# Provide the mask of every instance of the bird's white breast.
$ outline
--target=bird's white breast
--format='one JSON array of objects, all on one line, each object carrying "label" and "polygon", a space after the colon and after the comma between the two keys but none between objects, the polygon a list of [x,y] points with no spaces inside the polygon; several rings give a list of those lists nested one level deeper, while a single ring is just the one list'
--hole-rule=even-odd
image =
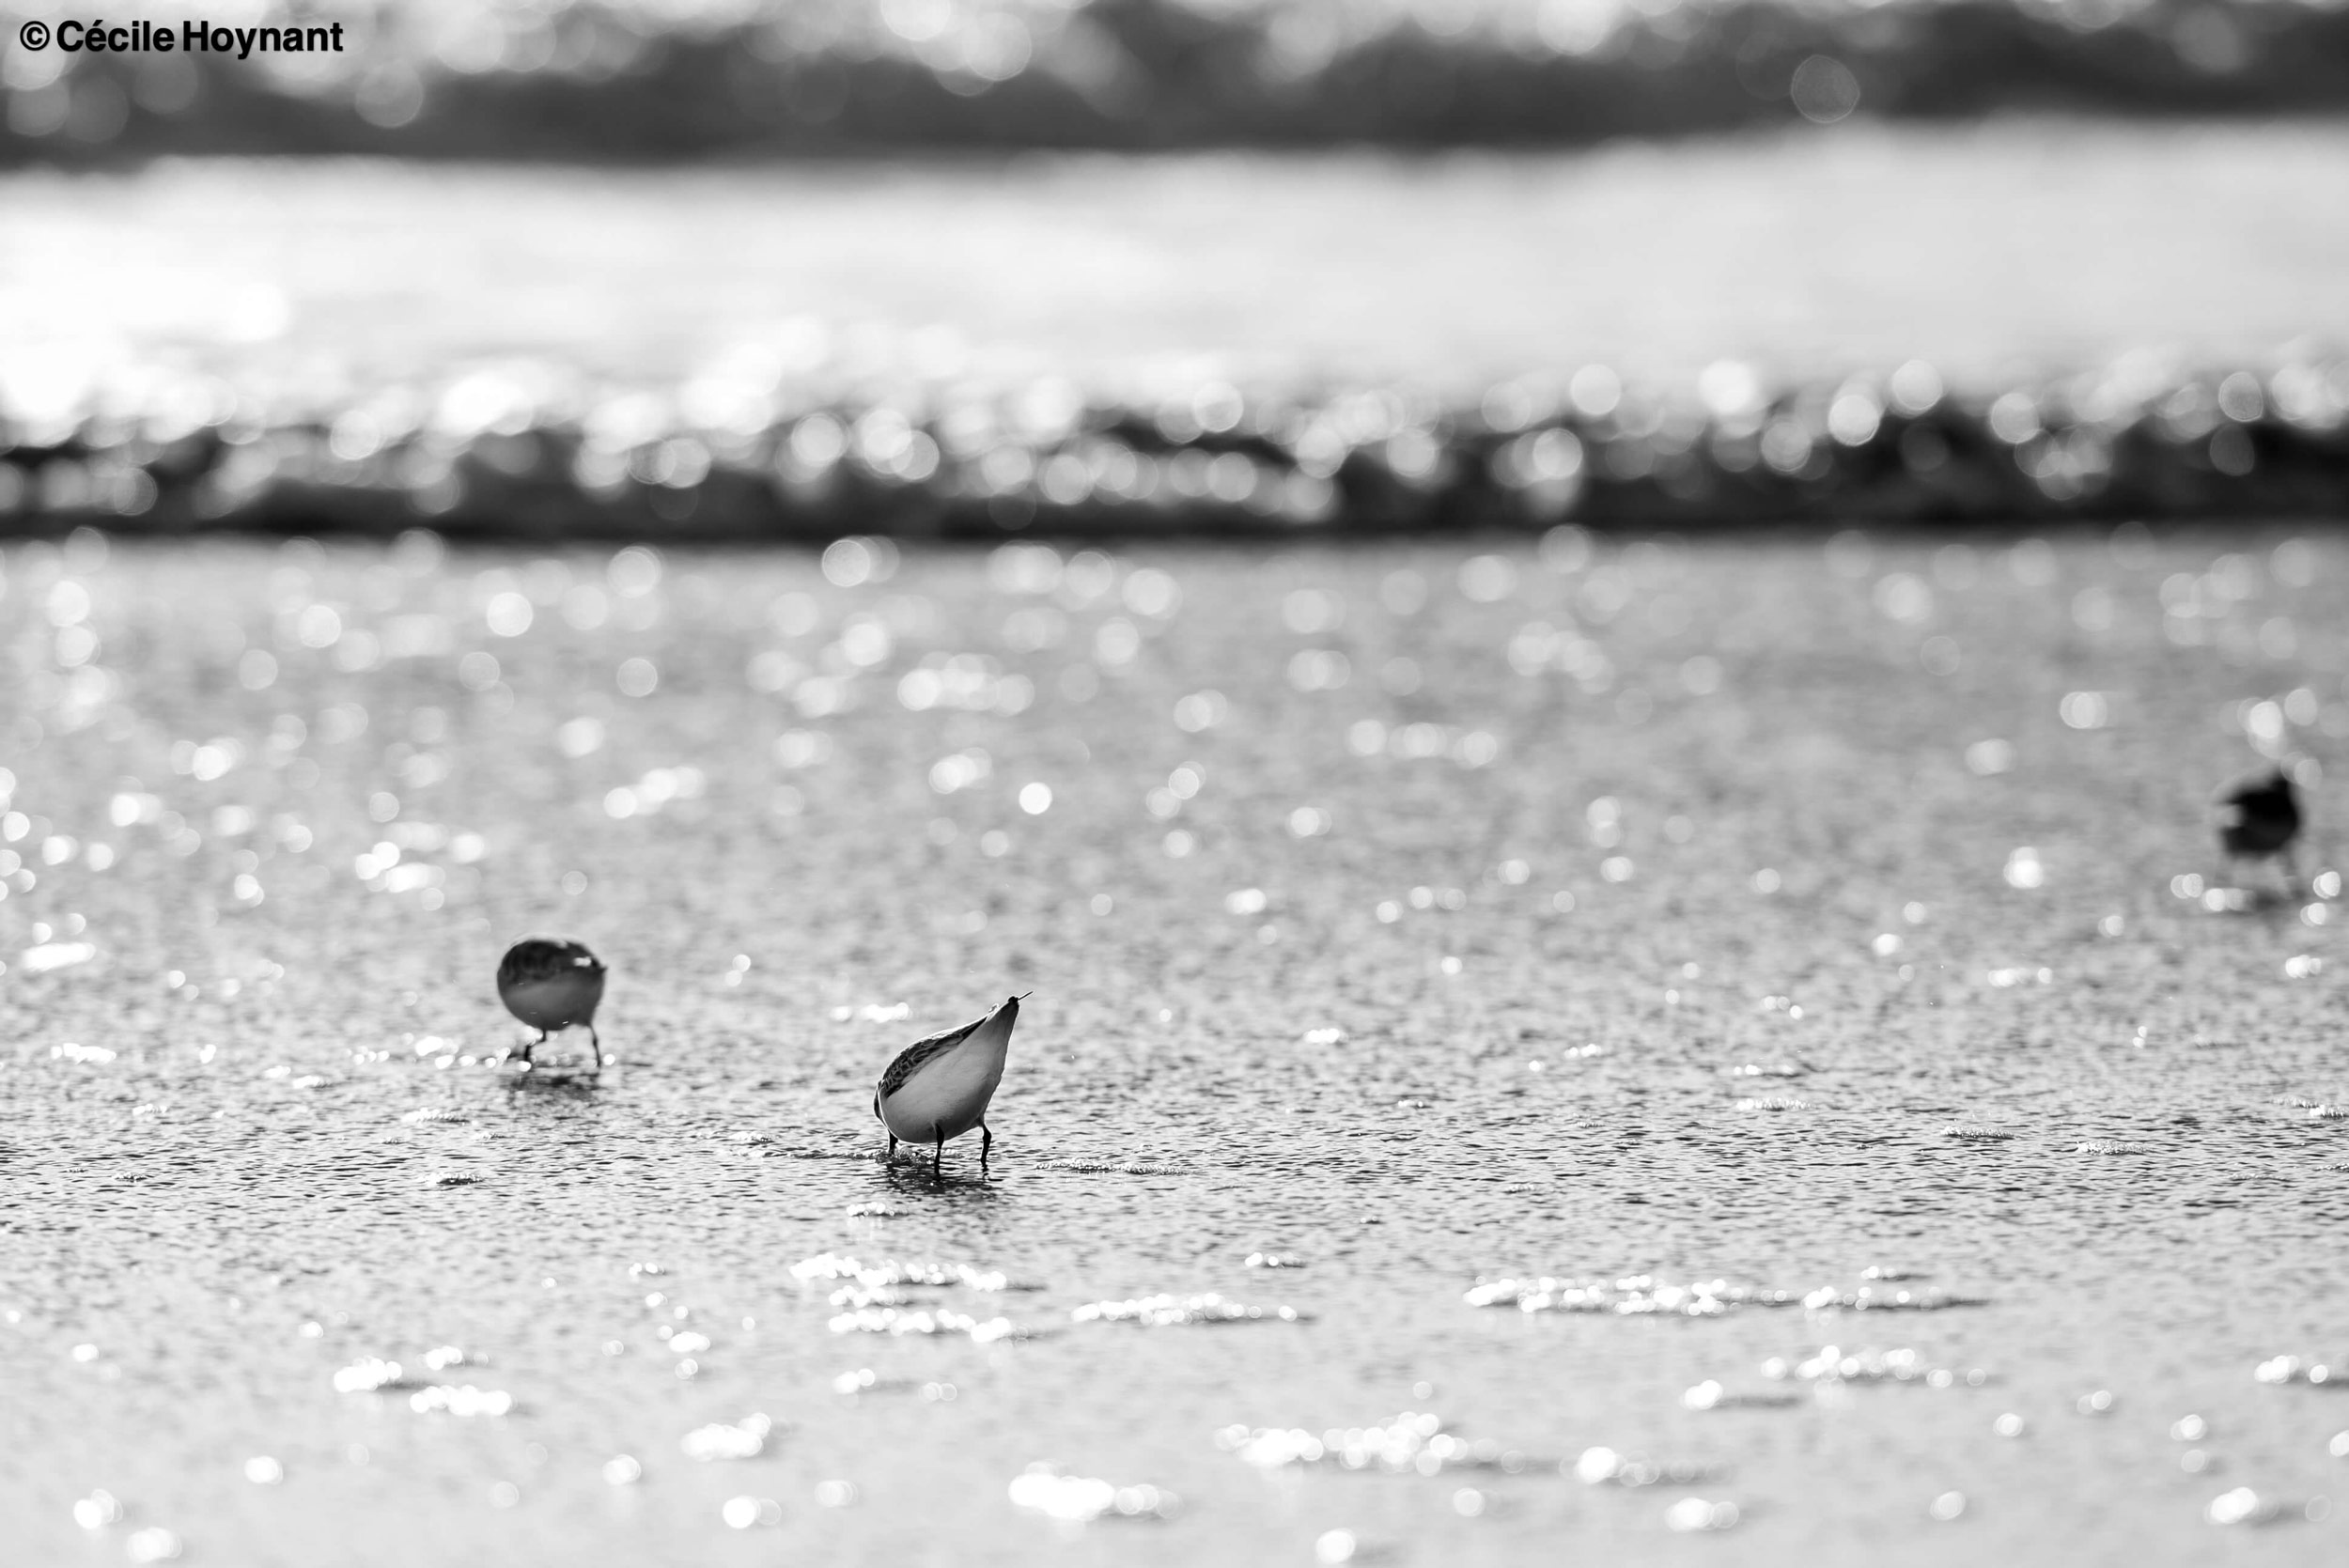
[{"label": "bird's white breast", "polygon": [[562,974],[502,987],[502,997],[511,1012],[527,1025],[543,1030],[556,1030],[590,1020],[602,992],[602,975],[583,971],[574,974]]}]

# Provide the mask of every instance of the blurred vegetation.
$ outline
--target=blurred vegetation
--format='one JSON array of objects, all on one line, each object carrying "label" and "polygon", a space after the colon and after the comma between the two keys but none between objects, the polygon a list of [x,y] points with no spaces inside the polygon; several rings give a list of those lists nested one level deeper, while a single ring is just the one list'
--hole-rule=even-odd
[{"label": "blurred vegetation", "polygon": [[[619,160],[900,149],[1330,145],[1557,145],[1850,116],[1960,116],[2017,108],[2132,114],[2322,112],[2349,106],[2349,8],[2327,0],[521,0],[214,7],[214,25],[344,23],[341,54],[71,54],[8,47],[0,65],[0,161],[90,163],[170,153],[363,152],[409,156]],[[106,8],[105,21],[183,22],[185,8],[142,3]]]}]

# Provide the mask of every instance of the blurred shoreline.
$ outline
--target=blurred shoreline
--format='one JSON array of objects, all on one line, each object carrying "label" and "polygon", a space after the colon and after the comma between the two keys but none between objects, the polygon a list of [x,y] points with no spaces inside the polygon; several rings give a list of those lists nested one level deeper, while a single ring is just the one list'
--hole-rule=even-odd
[{"label": "blurred shoreline", "polygon": [[2329,516],[2349,509],[2349,209],[2307,198],[2349,162],[2349,121],[2171,125],[2005,121],[1952,131],[1875,125],[1706,144],[1620,145],[1577,154],[1033,156],[988,169],[924,162],[646,173],[342,161],[170,161],[135,175],[8,175],[0,288],[0,529],[265,530],[790,539],[879,533],[951,536],[1358,534],[1545,526],[2029,525],[2071,520]]}]

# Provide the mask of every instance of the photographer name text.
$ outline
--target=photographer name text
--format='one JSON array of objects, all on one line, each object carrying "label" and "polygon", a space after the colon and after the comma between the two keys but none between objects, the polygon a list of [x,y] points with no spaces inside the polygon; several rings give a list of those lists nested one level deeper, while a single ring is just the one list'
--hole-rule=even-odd
[{"label": "photographer name text", "polygon": [[64,53],[119,54],[212,53],[247,60],[254,53],[343,53],[345,28],[343,23],[310,26],[216,26],[201,21],[188,21],[177,26],[145,20],[111,24],[100,19],[86,22],[70,20],[52,25],[35,20],[22,24],[18,39],[25,50],[39,52],[54,45]]}]

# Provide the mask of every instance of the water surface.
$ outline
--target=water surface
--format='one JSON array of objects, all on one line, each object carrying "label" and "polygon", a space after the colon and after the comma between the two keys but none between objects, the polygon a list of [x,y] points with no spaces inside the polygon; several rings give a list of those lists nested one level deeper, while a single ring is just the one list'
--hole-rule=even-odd
[{"label": "water surface", "polygon": [[[18,546],[6,554],[5,1071],[0,1099],[0,1507],[19,1560],[243,1563],[1299,1562],[1666,1561],[1710,1550],[1766,1563],[2333,1560],[2341,1554],[2349,1107],[2336,905],[2217,864],[2201,812],[2211,788],[2271,753],[2311,759],[2310,875],[2337,865],[2349,549],[2255,531],[2173,540],[1520,543],[1245,551],[517,555],[334,545]],[[1030,987],[981,1182],[974,1141],[886,1167],[869,1094],[896,1048]],[[613,965],[603,1077],[515,1074],[490,977],[505,943],[543,928],[584,938]]]},{"label": "water surface", "polygon": [[2023,120],[1977,127],[1872,126],[1560,154],[1081,157],[627,172],[284,160],[174,161],[131,175],[11,174],[0,181],[0,340],[15,345],[0,389],[46,409],[56,380],[189,361],[297,403],[486,359],[547,358],[606,377],[675,379],[747,349],[871,387],[964,375],[1021,385],[1046,373],[1190,386],[1205,376],[1292,380],[1396,377],[1472,397],[1494,379],[1596,362],[1678,391],[1724,356],[1787,377],[1830,376],[1927,357],[1961,384],[2080,368],[2147,348],[2208,362],[2264,361],[2294,342],[2349,341],[2349,204],[2338,199],[2349,130],[2329,122],[2166,125]]}]

